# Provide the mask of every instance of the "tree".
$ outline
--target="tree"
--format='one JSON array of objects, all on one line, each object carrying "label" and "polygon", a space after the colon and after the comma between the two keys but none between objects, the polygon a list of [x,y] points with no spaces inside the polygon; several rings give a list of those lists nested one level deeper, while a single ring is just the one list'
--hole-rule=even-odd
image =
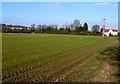
[{"label": "tree", "polygon": [[66,30],[70,33],[71,32],[70,28],[66,28]]},{"label": "tree", "polygon": [[32,24],[31,27],[31,32],[35,32],[35,24]]},{"label": "tree", "polygon": [[63,28],[59,28],[59,33],[62,34],[68,34],[68,31],[67,30]]},{"label": "tree", "polygon": [[37,28],[40,29],[41,29],[41,25],[37,25]]},{"label": "tree", "polygon": [[2,26],[6,26],[6,24],[2,24]]},{"label": "tree", "polygon": [[100,27],[99,25],[93,25],[92,28],[92,33],[93,31],[96,35],[99,31]]},{"label": "tree", "polygon": [[75,19],[73,23],[74,27],[79,26],[81,26],[80,22],[77,18],[76,21]]},{"label": "tree", "polygon": [[75,30],[76,32],[80,32],[81,30],[82,29],[78,26],[76,26]]},{"label": "tree", "polygon": [[101,28],[100,32],[103,37],[104,35],[104,33],[103,32],[105,28]]},{"label": "tree", "polygon": [[83,26],[83,30],[88,30],[88,24],[85,22]]},{"label": "tree", "polygon": [[33,24],[32,23],[31,28],[35,28],[35,24]]}]

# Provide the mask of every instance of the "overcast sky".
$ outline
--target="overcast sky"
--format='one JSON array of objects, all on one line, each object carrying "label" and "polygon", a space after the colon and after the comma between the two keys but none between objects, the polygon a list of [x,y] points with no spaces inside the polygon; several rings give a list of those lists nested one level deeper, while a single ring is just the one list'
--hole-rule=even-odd
[{"label": "overcast sky", "polygon": [[3,2],[2,5],[2,22],[8,24],[13,24],[24,25],[29,26],[34,23],[35,24],[57,24],[60,26],[63,24],[68,24],[72,23],[75,19],[79,19],[80,22],[83,26],[84,22],[87,22],[89,27],[89,30],[91,30],[91,27],[95,24],[97,24],[101,26],[102,28],[102,19],[106,18],[106,27],[109,28],[118,28],[118,3],[116,2],[101,2],[103,3],[97,2]]}]

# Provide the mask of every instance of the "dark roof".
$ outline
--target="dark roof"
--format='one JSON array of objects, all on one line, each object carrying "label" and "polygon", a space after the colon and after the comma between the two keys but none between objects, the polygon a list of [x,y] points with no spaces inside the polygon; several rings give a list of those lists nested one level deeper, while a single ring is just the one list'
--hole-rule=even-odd
[{"label": "dark roof", "polygon": [[107,32],[111,29],[105,29],[104,32]]},{"label": "dark roof", "polygon": [[118,32],[118,30],[116,29],[112,29],[113,32]]},{"label": "dark roof", "polygon": [[[116,29],[112,29],[113,32],[118,32],[118,30]],[[110,29],[105,29],[104,32],[109,32]]]}]

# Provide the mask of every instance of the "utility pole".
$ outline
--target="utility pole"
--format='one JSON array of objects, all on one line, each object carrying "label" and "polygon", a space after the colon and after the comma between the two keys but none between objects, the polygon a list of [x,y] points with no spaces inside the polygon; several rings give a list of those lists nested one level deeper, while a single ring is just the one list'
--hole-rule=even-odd
[{"label": "utility pole", "polygon": [[104,37],[104,35],[105,25],[106,19],[103,19],[102,21],[103,25],[102,30],[102,37]]}]

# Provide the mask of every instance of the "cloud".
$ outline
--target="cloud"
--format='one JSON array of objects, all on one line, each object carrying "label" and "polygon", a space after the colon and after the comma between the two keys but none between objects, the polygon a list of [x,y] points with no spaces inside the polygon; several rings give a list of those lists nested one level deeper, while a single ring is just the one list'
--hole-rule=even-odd
[{"label": "cloud", "polygon": [[104,7],[104,6],[109,7],[117,6],[118,5],[113,2],[109,3],[111,2],[95,2],[97,3],[93,4],[93,6]]},{"label": "cloud", "polygon": [[50,4],[41,5],[40,7],[42,8],[53,9],[57,9],[64,8],[64,6],[59,3],[48,3]]},{"label": "cloud", "polygon": [[117,7],[117,3],[113,2],[99,2],[91,3],[92,2],[88,3],[78,6],[84,8],[88,8],[101,7]]}]

